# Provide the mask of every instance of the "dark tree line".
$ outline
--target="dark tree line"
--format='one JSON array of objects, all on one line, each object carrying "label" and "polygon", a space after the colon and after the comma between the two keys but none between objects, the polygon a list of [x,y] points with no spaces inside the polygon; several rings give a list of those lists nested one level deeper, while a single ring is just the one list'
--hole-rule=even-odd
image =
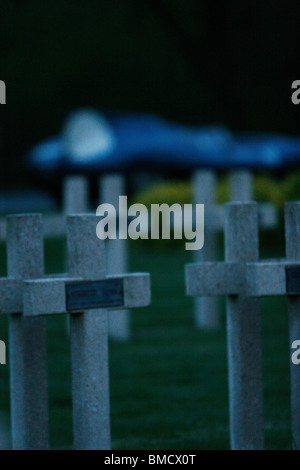
[{"label": "dark tree line", "polygon": [[27,0],[22,2],[15,0],[2,0],[0,9],[1,77],[7,83],[7,106],[1,108],[1,133],[0,148],[2,161],[1,184],[9,182],[13,178],[22,179],[22,160],[25,151],[38,141],[59,131],[63,118],[73,109],[80,106],[91,106],[104,110],[118,110],[152,112],[183,123],[198,124],[222,122],[233,130],[266,131],[298,133],[300,108],[291,105],[291,82],[300,78],[298,54],[300,5],[296,0],[264,2],[256,0],[230,0],[218,3],[207,0],[102,0]]}]

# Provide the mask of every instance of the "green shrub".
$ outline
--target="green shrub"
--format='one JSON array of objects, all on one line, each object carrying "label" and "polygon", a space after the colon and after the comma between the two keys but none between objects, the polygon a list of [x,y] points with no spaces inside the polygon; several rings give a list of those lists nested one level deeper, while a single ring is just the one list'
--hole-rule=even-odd
[{"label": "green shrub", "polygon": [[[261,240],[263,245],[267,240],[271,248],[280,245],[284,246],[283,227],[283,210],[285,201],[300,200],[300,171],[294,171],[287,174],[284,179],[265,173],[254,176],[254,192],[255,200],[259,202],[269,202],[275,205],[279,211],[279,225],[278,229],[261,233]],[[149,210],[152,204],[161,204],[165,203],[170,205],[177,203],[182,205],[192,203],[192,189],[190,181],[168,181],[150,187],[143,191],[136,194],[131,202],[134,203],[143,203]],[[221,175],[218,180],[217,195],[217,202],[223,204],[229,200],[229,188],[227,175]],[[171,236],[171,240],[147,240],[151,247],[156,246],[162,248],[170,246],[173,247],[183,246],[184,241],[178,240],[174,240]]]},{"label": "green shrub", "polygon": [[150,187],[143,191],[136,194],[133,201],[135,203],[139,203],[143,204],[148,208],[150,208],[151,204],[161,204],[166,203],[170,205],[177,203],[182,204],[180,205],[191,203],[192,201],[192,190],[191,186],[188,182],[180,181],[172,181],[168,182],[164,182]]},{"label": "green shrub", "polygon": [[[145,190],[136,194],[131,202],[143,204],[150,210],[151,208],[151,204],[162,204],[166,203],[170,206],[176,203],[182,205],[192,203],[192,190],[191,186],[188,182],[180,181],[170,181],[157,184],[148,188]],[[158,240],[139,240],[152,248],[154,246],[160,249],[170,247],[183,248],[184,246],[185,240],[174,240],[172,231],[171,234],[171,240],[166,240],[161,238]]]}]

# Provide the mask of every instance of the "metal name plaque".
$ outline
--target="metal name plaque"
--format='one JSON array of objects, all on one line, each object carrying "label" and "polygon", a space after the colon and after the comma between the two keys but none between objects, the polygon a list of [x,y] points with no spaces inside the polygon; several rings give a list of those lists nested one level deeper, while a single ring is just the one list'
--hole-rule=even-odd
[{"label": "metal name plaque", "polygon": [[285,268],[286,274],[286,290],[287,294],[300,295],[300,266],[288,266]]},{"label": "metal name plaque", "polygon": [[124,304],[123,279],[108,279],[101,281],[89,281],[71,282],[66,284],[66,311],[78,311],[101,308],[116,307],[120,307]]}]

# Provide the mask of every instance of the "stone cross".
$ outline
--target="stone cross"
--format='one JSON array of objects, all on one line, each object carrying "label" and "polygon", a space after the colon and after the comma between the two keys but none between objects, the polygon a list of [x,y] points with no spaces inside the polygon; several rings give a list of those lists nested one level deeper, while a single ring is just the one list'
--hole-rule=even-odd
[{"label": "stone cross", "polygon": [[[63,228],[63,236],[66,237],[66,216],[74,214],[80,214],[87,213],[89,208],[89,184],[88,180],[85,176],[81,175],[70,175],[64,178],[63,184],[62,205],[62,212],[61,216]],[[70,325],[69,324],[69,317],[66,317],[66,331],[69,336]],[[64,265],[67,270],[67,254],[65,250]]]},{"label": "stone cross", "polygon": [[43,233],[41,215],[21,215],[8,217],[7,226],[7,252],[8,278],[0,278],[0,314],[10,314],[9,326],[10,372],[11,413],[12,431],[12,445],[15,450],[38,449],[48,449],[49,445],[48,426],[47,360],[46,351],[46,326],[44,318],[22,317],[22,283],[23,279],[40,278],[44,274]]},{"label": "stone cross", "polygon": [[229,175],[229,180],[230,200],[233,202],[247,202],[254,201],[254,180],[253,175],[250,171],[246,170],[232,170]]},{"label": "stone cross", "polygon": [[261,347],[261,329],[260,308],[258,299],[247,297],[246,274],[246,262],[257,261],[259,256],[258,233],[258,209],[255,203],[231,203],[226,206],[225,235],[225,262],[202,263],[187,265],[186,270],[186,278],[187,294],[193,296],[211,296],[226,295],[228,358],[230,412],[230,424],[231,446],[233,450],[262,449],[264,445],[263,418],[263,393]]},{"label": "stone cross", "polygon": [[[229,177],[230,201],[233,202],[251,202],[255,200],[254,189],[254,179],[253,174],[248,170],[243,169],[239,170],[234,170],[230,172]],[[265,229],[271,229],[275,227],[278,223],[278,215],[276,210],[273,204],[269,203],[259,203],[258,208],[259,220],[259,224],[260,228]]]},{"label": "stone cross", "polygon": [[107,310],[142,307],[150,305],[150,274],[125,274],[117,276],[106,277],[105,262],[105,243],[96,237],[97,216],[91,215],[68,216],[67,223],[67,231],[69,272],[67,277],[52,277],[25,282],[23,292],[24,314],[26,319],[38,319],[42,316],[53,314],[70,314],[70,332],[71,348],[74,444],[75,449],[91,449],[110,450],[110,415],[107,335],[108,337]]},{"label": "stone cross", "polygon": [[[207,170],[198,170],[194,173],[192,182],[194,203],[199,204],[204,203],[205,207],[205,243],[203,249],[195,252],[194,262],[205,261],[215,261],[219,258],[218,241],[217,237],[218,233],[223,231],[224,227],[225,212],[223,207],[217,204],[217,184],[215,172]],[[196,297],[194,310],[196,326],[203,329],[217,329],[220,325],[220,314],[217,299],[205,297]],[[252,173],[246,170],[232,170],[229,175],[230,200],[233,202],[248,202],[254,200],[253,177]],[[259,203],[259,226],[263,229],[269,229],[275,227],[278,222],[277,212],[273,205],[266,203]]]},{"label": "stone cross", "polygon": [[[105,203],[112,204],[118,211],[119,203],[119,196],[126,195],[125,180],[123,176],[119,174],[107,174],[102,176],[99,183],[100,191],[100,199],[101,203]],[[127,248],[128,244],[127,240],[118,238],[115,240],[107,240],[107,270],[108,274],[119,274],[127,272],[128,260]],[[129,310],[119,310],[110,315],[109,320],[109,333],[112,338],[124,341],[129,340],[130,336],[130,314]]]},{"label": "stone cross", "polygon": [[65,178],[63,182],[62,193],[62,208],[61,213],[48,214],[43,217],[44,237],[57,238],[65,237],[66,233],[66,215],[78,213],[84,213],[88,212],[89,206],[89,183],[87,178],[82,175],[70,175]]},{"label": "stone cross", "polygon": [[[213,223],[214,214],[216,211],[216,191],[217,184],[215,172],[207,170],[194,172],[192,184],[193,186],[193,196],[195,204],[201,203],[205,205],[205,225],[204,227],[205,233],[204,237],[205,241],[204,247],[200,250],[194,250],[194,262],[209,261],[216,261],[218,253],[218,234],[215,226]],[[218,306],[218,299],[214,297],[203,296],[194,298],[194,309],[196,326],[203,329],[218,329],[220,326],[220,314]]]},{"label": "stone cross", "polygon": [[[290,344],[300,339],[300,202],[286,203],[285,208],[285,227],[286,249],[286,260],[277,260],[255,263],[249,263],[247,270],[247,278],[248,294],[256,297],[263,296],[272,296],[283,295],[288,296],[288,305],[289,327]],[[300,367],[291,362],[291,412],[292,426],[293,446],[295,450],[300,450]]]},{"label": "stone cross", "polygon": [[89,186],[88,181],[86,177],[81,175],[73,175],[65,177],[63,184],[63,214],[68,215],[88,212],[89,204]]}]

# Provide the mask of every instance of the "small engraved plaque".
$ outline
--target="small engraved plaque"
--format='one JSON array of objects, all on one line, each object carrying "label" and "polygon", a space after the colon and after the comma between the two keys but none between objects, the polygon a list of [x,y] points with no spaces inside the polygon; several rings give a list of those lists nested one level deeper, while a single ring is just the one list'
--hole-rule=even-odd
[{"label": "small engraved plaque", "polygon": [[116,307],[122,307],[124,302],[123,283],[123,279],[106,279],[108,280],[96,281],[89,281],[71,282],[66,284],[66,311],[78,311],[101,308]]},{"label": "small engraved plaque", "polygon": [[287,294],[300,295],[300,266],[287,266],[286,269],[286,290]]}]

